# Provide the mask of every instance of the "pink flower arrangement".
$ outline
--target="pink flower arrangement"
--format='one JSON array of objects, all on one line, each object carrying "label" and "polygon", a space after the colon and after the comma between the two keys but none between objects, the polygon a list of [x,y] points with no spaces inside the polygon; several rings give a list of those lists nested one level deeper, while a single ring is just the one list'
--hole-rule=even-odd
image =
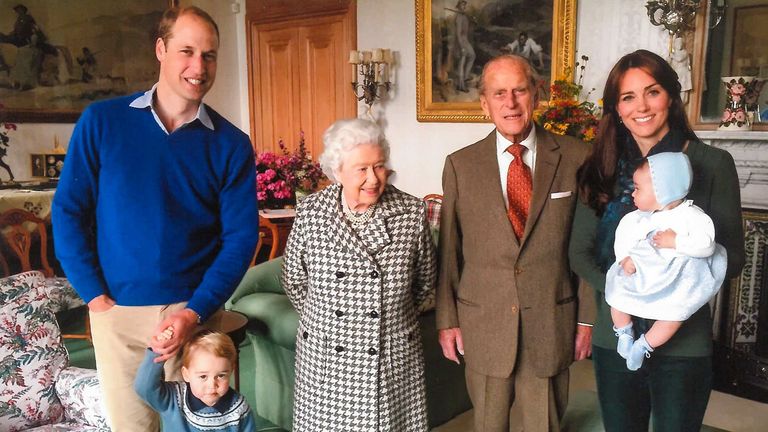
[{"label": "pink flower arrangement", "polygon": [[256,157],[257,181],[257,197],[261,208],[280,208],[295,204],[296,192],[310,193],[316,190],[321,182],[325,177],[318,163],[311,160],[306,151],[304,136],[302,131],[298,149],[294,152],[288,152],[282,139],[278,143],[282,154],[280,155],[270,152],[259,153]]}]

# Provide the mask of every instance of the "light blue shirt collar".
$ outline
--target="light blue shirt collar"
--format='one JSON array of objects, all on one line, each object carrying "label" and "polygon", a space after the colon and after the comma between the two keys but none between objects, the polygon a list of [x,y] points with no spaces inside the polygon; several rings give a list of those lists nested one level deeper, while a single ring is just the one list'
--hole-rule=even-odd
[{"label": "light blue shirt collar", "polygon": [[[165,133],[169,134],[159,117],[154,107],[153,98],[158,85],[157,82],[152,88],[134,100],[129,105],[130,107],[140,109],[145,109],[149,107],[156,122]],[[215,130],[214,126],[206,109],[204,104],[200,103],[196,116],[194,118],[180,126],[180,128],[184,127],[198,119],[203,125],[211,130]]]}]

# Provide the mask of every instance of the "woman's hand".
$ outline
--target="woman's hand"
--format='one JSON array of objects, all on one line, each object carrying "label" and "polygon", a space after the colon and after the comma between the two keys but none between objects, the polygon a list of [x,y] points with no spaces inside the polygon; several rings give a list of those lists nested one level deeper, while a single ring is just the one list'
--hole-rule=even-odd
[{"label": "woman's hand", "polygon": [[652,239],[654,247],[659,248],[667,248],[676,249],[676,233],[672,229],[668,229],[663,231],[659,231],[655,233]]}]

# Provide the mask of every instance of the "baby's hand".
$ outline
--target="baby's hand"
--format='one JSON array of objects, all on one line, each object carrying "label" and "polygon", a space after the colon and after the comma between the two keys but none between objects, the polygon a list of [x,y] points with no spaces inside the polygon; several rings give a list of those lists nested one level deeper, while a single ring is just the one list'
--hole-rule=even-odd
[{"label": "baby's hand", "polygon": [[165,329],[158,335],[157,334],[156,339],[159,341],[166,341],[172,339],[174,331],[173,326],[170,326]]},{"label": "baby's hand", "polygon": [[621,266],[625,274],[631,275],[635,273],[636,271],[636,267],[634,263],[631,258],[627,255],[620,263]]},{"label": "baby's hand", "polygon": [[668,248],[675,249],[676,245],[676,233],[671,228],[666,230],[656,232],[652,238],[653,246],[657,248]]}]

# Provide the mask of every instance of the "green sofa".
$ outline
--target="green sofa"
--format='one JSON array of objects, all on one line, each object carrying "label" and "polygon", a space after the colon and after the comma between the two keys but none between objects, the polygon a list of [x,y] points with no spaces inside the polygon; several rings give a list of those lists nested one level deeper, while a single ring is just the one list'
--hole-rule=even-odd
[{"label": "green sofa", "polygon": [[[247,336],[254,355],[254,374],[256,407],[252,406],[258,415],[287,430],[291,430],[294,383],[295,341],[299,317],[284,292],[279,279],[283,258],[277,258],[252,267],[246,274],[225,307],[249,316]],[[444,423],[459,414],[471,408],[464,380],[464,368],[444,359],[438,342],[434,311],[423,313],[420,319],[424,350],[429,426],[433,427]]]}]

